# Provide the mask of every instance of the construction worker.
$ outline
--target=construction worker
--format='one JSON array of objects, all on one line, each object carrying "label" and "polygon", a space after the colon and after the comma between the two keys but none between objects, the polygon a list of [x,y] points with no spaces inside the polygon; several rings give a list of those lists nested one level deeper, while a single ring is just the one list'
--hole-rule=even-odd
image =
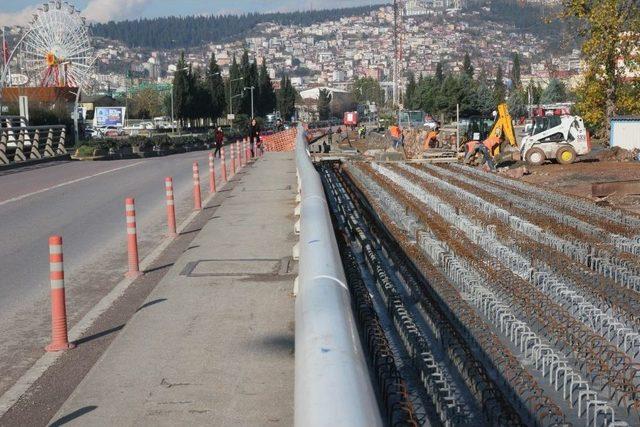
[{"label": "construction worker", "polygon": [[423,145],[423,150],[425,151],[429,149],[429,148],[433,148],[437,147],[439,143],[438,140],[438,136],[440,132],[440,128],[436,126],[436,128],[428,132]]},{"label": "construction worker", "polygon": [[495,162],[492,154],[497,146],[501,145],[501,132],[498,130],[481,143],[474,141],[467,142],[467,153],[465,156],[465,163],[468,163],[477,153],[482,153],[490,169],[494,171],[496,170]]},{"label": "construction worker", "polygon": [[398,125],[394,124],[394,125],[390,126],[389,131],[391,137],[392,143],[393,148],[397,150],[399,147],[403,145],[404,141],[404,136],[402,130]]},{"label": "construction worker", "polygon": [[366,136],[366,127],[363,125],[361,125],[358,131],[358,132],[360,139],[364,139]]}]

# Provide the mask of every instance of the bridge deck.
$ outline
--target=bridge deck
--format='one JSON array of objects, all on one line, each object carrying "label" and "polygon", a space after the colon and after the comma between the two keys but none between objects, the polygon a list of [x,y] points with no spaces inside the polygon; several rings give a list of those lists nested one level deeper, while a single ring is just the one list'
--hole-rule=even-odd
[{"label": "bridge deck", "polygon": [[216,425],[291,425],[293,421],[294,353],[294,300],[291,295],[296,266],[290,257],[296,239],[293,233],[296,176],[293,153],[269,153],[235,178],[241,180],[232,191],[222,191],[220,207],[210,206],[211,219],[149,297],[146,303],[129,322],[52,420],[67,421],[72,425],[208,425],[215,421]]}]

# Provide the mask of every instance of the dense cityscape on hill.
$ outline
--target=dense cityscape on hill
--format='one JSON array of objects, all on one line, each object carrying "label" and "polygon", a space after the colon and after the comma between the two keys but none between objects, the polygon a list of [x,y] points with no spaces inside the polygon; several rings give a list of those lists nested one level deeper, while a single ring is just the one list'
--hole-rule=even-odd
[{"label": "dense cityscape on hill", "polygon": [[[245,49],[260,63],[266,61],[271,79],[278,79],[284,74],[289,75],[297,89],[328,85],[345,88],[358,77],[370,76],[385,84],[392,80],[393,46],[393,10],[391,6],[370,7],[280,14],[179,18],[175,17],[94,25],[92,29],[99,52],[96,80],[102,90],[124,88],[126,75],[140,80],[171,81],[180,54],[184,51],[187,62],[196,68],[204,68],[214,53],[224,76],[228,76],[233,56],[239,58]],[[513,53],[518,52],[522,58],[523,82],[533,79],[543,84],[553,75],[568,79],[579,74],[580,62],[575,39],[564,37],[562,28],[555,22],[545,23],[556,13],[549,5],[527,4],[506,0],[495,0],[487,4],[483,2],[460,9],[434,9],[424,14],[413,14],[405,18],[402,41],[403,47],[402,69],[417,76],[433,74],[437,63],[442,61],[450,72],[460,70],[465,53],[469,53],[476,71],[493,75],[499,64],[508,72]],[[172,34],[173,42],[163,38],[160,34]],[[165,47],[167,43],[175,43],[172,48]]]}]

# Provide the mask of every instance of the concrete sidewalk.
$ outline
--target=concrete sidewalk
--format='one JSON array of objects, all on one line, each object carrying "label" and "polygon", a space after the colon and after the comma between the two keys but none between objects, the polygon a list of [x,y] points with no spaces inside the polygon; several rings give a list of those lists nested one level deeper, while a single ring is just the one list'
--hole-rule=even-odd
[{"label": "concrete sidewalk", "polygon": [[294,350],[294,300],[291,295],[295,273],[291,253],[297,238],[293,233],[296,179],[293,153],[269,153],[233,178],[238,181],[232,191],[221,191],[207,210],[212,216],[187,251],[183,254],[51,421],[55,425],[102,425],[106,426],[175,425],[257,426],[293,425]]}]

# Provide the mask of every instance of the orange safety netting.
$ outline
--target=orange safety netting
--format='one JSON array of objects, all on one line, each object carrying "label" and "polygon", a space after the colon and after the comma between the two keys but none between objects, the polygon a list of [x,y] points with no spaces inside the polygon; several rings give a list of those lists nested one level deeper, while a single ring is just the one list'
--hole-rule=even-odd
[{"label": "orange safety netting", "polygon": [[292,128],[287,130],[279,132],[274,134],[261,137],[264,149],[267,151],[275,151],[277,152],[294,151],[295,147],[297,132],[297,128]]}]

